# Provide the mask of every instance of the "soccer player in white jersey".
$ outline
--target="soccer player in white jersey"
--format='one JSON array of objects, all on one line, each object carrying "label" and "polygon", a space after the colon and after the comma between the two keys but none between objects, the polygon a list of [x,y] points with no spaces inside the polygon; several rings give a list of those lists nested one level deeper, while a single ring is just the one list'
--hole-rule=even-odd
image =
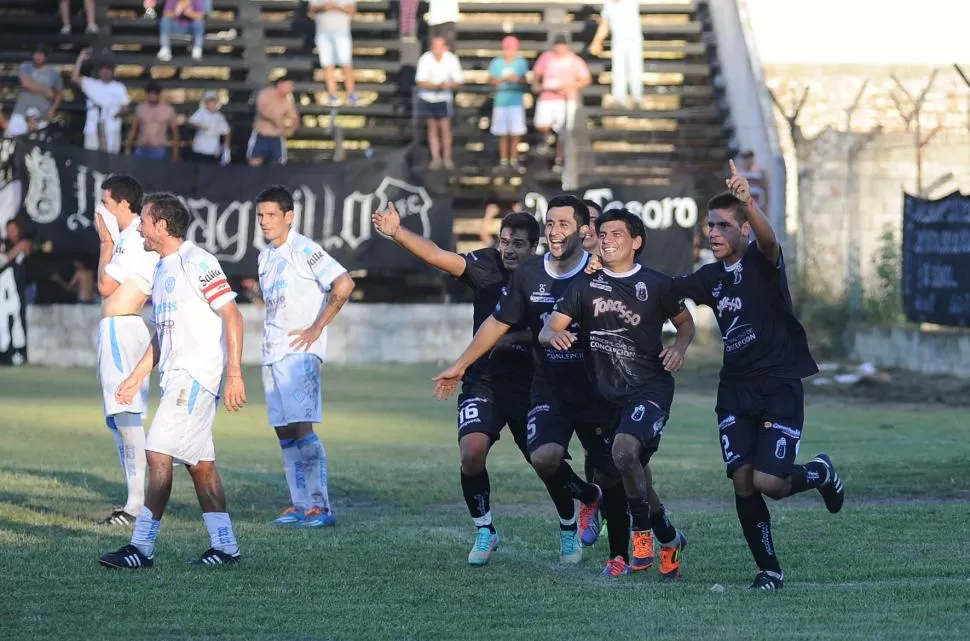
[{"label": "soccer player in white jersey", "polygon": [[193,564],[213,566],[234,563],[241,557],[228,513],[220,476],[216,467],[212,431],[220,385],[225,371],[224,399],[227,410],[236,411],[247,401],[241,371],[243,323],[233,292],[216,257],[184,238],[191,218],[187,209],[175,195],[155,195],[142,212],[142,230],[146,248],[161,254],[152,291],[156,331],[142,359],[116,392],[117,401],[127,404],[140,389],[157,363],[161,377],[161,399],[146,440],[149,481],[145,504],[137,516],[130,544],[99,558],[104,567],[123,569],[147,568],[153,566],[153,547],[172,488],[173,463],[183,463],[191,475],[212,545]]},{"label": "soccer player in white jersey", "polygon": [[326,329],[354,290],[354,283],[347,271],[315,242],[293,230],[294,206],[292,195],[282,186],[270,186],[257,199],[258,221],[268,244],[258,255],[258,274],[265,306],[264,334],[262,347],[263,381],[270,424],[275,430],[282,450],[285,477],[290,490],[291,504],[272,524],[282,526],[318,527],[336,525],[335,515],[328,495],[326,451],[312,425],[321,422],[321,366],[326,352]]},{"label": "soccer player in white jersey", "polygon": [[143,190],[137,179],[126,175],[113,175],[102,183],[102,207],[94,218],[100,241],[100,255],[97,276],[98,291],[102,297],[102,318],[98,327],[98,374],[102,387],[105,421],[115,440],[123,474],[127,484],[127,502],[98,523],[104,525],[128,526],[133,524],[144,503],[146,462],[143,420],[147,408],[148,386],[147,378],[129,403],[123,404],[114,399],[118,385],[129,376],[148,346],[150,337],[140,313],[151,293],[155,268],[159,258],[157,252],[145,250],[140,228],[142,222],[137,214],[142,208]]}]

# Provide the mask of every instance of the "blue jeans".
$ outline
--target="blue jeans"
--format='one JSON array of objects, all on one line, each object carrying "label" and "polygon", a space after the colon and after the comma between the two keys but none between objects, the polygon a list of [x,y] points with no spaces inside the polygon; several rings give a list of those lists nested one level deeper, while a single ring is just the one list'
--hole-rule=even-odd
[{"label": "blue jeans", "polygon": [[168,147],[137,147],[134,151],[134,156],[140,158],[145,158],[155,160],[166,160],[168,157]]},{"label": "blue jeans", "polygon": [[192,36],[193,46],[200,48],[203,46],[205,31],[205,20],[195,20],[188,24],[179,21],[179,20],[167,17],[163,17],[160,21],[160,43],[161,47],[171,48],[171,36],[175,34]]}]

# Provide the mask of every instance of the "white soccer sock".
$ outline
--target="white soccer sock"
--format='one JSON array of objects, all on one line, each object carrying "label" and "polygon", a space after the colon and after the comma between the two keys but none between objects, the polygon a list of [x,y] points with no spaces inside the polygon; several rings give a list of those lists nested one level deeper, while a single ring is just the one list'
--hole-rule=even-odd
[{"label": "white soccer sock", "polygon": [[137,548],[145,556],[149,558],[153,558],[153,547],[161,525],[160,520],[154,520],[153,515],[150,509],[143,506],[137,515],[130,543]]},{"label": "white soccer sock", "polygon": [[218,513],[211,512],[202,514],[205,524],[210,536],[211,547],[230,555],[236,555],[239,551],[239,547],[233,531],[232,524],[228,513],[224,512]]},{"label": "white soccer sock", "polygon": [[123,509],[129,514],[138,515],[144,503],[146,471],[147,467],[145,448],[145,434],[140,414],[125,412],[114,416],[116,441],[120,438],[119,449],[119,455],[127,486],[127,501]]},{"label": "white soccer sock", "polygon": [[284,472],[291,498],[291,505],[304,512],[308,509],[310,502],[307,490],[306,479],[301,460],[301,453],[294,439],[280,440],[284,467]]},{"label": "white soccer sock", "polygon": [[300,452],[309,498],[313,506],[323,509],[329,513],[333,513],[329,499],[327,483],[327,462],[325,449],[315,432],[295,442]]},{"label": "white soccer sock", "polygon": [[473,517],[473,520],[477,528],[486,527],[492,525],[492,517],[490,509],[484,516],[478,517]]}]

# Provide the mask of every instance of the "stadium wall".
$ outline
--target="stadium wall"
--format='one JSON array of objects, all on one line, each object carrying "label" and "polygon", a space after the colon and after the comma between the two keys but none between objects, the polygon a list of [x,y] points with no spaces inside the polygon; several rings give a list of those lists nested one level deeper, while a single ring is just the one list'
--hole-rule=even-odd
[{"label": "stadium wall", "polygon": [[903,327],[871,327],[857,329],[849,333],[848,340],[853,358],[863,362],[870,362],[880,368],[894,368],[919,372],[924,374],[953,376],[963,379],[970,379],[970,331],[955,329],[943,329],[932,331]]}]

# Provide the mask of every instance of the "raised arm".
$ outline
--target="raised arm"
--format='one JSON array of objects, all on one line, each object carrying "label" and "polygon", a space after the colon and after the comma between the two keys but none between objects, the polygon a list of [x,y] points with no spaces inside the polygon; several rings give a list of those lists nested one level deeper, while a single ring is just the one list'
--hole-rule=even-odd
[{"label": "raised arm", "polygon": [[732,159],[728,161],[732,176],[727,181],[728,188],[744,205],[744,209],[749,225],[757,240],[758,248],[767,259],[773,264],[777,264],[780,257],[780,250],[775,233],[770,223],[750,194],[750,186],[746,178],[739,174]]},{"label": "raised arm", "polygon": [[400,216],[393,203],[389,203],[387,210],[372,213],[372,222],[377,231],[393,240],[402,247],[427,264],[447,273],[456,278],[464,274],[466,267],[465,259],[457,253],[442,249],[432,241],[401,226],[400,221]]},{"label": "raised arm", "polygon": [[99,260],[97,272],[97,287],[99,295],[103,297],[111,296],[119,287],[120,283],[106,273],[106,269],[114,254],[115,244],[100,214],[96,213],[94,217],[96,230],[99,236],[100,242],[100,247]]},{"label": "raised arm", "polygon": [[610,31],[608,22],[605,18],[601,18],[596,32],[589,46],[589,52],[593,55],[598,56],[602,54],[603,48],[603,44]]}]

